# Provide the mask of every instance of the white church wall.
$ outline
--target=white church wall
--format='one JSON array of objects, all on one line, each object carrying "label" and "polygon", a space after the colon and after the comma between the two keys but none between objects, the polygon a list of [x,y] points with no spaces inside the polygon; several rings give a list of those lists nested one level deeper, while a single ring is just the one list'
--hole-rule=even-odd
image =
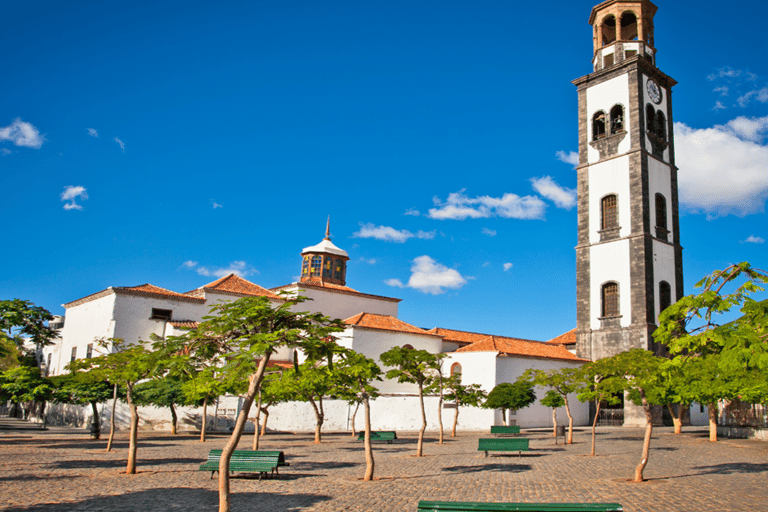
[{"label": "white church wall", "polygon": [[[587,89],[586,96],[586,105],[588,125],[588,140],[593,141],[592,126],[592,116],[601,109],[605,114],[608,122],[611,108],[618,103],[624,107],[624,127],[631,126],[632,122],[629,106],[629,75],[622,75]],[[631,148],[631,134],[628,130],[618,147],[618,154],[624,153]],[[595,164],[600,158],[598,150],[588,145],[588,164]],[[606,134],[610,133],[610,126],[606,121]]]},{"label": "white church wall", "polygon": [[307,287],[301,289],[299,295],[312,299],[297,305],[294,309],[298,311],[320,312],[333,319],[337,318],[342,320],[364,312],[386,315],[397,318],[398,312],[398,302],[381,300],[376,298],[316,289]]},{"label": "white church wall", "polygon": [[208,313],[208,308],[202,303],[196,303],[123,294],[117,294],[114,313],[115,326],[114,337],[124,339],[129,345],[140,341],[149,342],[152,334],[161,336],[165,333],[166,321],[162,320],[151,319],[152,308],[172,310],[172,320],[193,320],[198,321]]},{"label": "white church wall", "polygon": [[[114,336],[115,324],[114,320],[115,294],[109,294],[67,309],[64,326],[60,331],[61,341],[56,348],[56,353],[52,354],[50,375],[58,375],[66,372],[65,366],[70,363],[72,348],[76,347],[76,358],[83,358],[86,354],[87,344],[94,343],[94,353],[96,353],[97,347],[94,340],[98,338],[108,338]],[[43,358],[47,361],[47,352],[53,352],[53,347],[46,347],[43,352]]]},{"label": "white church wall", "polygon": [[630,249],[628,240],[618,240],[611,243],[593,246],[590,251],[591,265],[590,279],[591,329],[598,330],[601,326],[600,322],[602,297],[602,285],[609,281],[617,282],[619,286],[619,295],[621,320],[621,326],[625,327],[631,324],[631,289],[629,257]]},{"label": "white church wall", "polygon": [[461,366],[461,383],[465,385],[470,384],[478,384],[485,392],[490,392],[496,384],[496,376],[497,352],[465,352],[461,353],[449,353],[446,357],[443,367],[445,375],[450,374],[451,365],[458,362]]}]

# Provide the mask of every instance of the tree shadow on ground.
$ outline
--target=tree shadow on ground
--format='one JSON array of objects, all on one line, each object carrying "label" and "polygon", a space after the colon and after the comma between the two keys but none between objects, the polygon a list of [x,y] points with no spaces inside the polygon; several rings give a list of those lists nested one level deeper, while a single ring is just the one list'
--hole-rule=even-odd
[{"label": "tree shadow on ground", "polygon": [[304,470],[308,470],[310,471],[320,469],[336,469],[356,467],[363,465],[365,463],[349,462],[340,462],[329,461],[325,462],[302,462],[295,465],[296,469]]},{"label": "tree shadow on ground", "polygon": [[81,478],[81,475],[58,475],[54,476],[50,475],[42,475],[22,474],[24,475],[5,476],[0,478],[0,482],[9,482],[32,481],[43,481],[47,482],[57,480],[67,480]]},{"label": "tree shadow on ground", "polygon": [[[4,508],[5,512],[41,512],[102,511],[106,510],[135,511],[180,509],[189,512],[217,510],[218,506],[218,491],[195,488],[162,488],[128,493],[117,496],[96,496],[73,502],[40,504],[35,506],[18,508]],[[321,502],[332,500],[330,496],[318,494],[284,494],[256,492],[233,492],[230,496],[232,510],[246,510],[254,512],[271,512],[277,510],[303,510]]]},{"label": "tree shadow on ground", "polygon": [[701,466],[695,467],[692,469],[701,470],[703,474],[723,474],[746,473],[757,473],[768,472],[768,463],[724,463],[708,466]]},{"label": "tree shadow on ground", "polygon": [[[47,469],[81,469],[104,468],[124,468],[127,463],[127,459],[121,457],[120,459],[102,460],[87,459],[83,460],[65,460],[52,462],[43,466]],[[142,467],[153,466],[165,466],[171,464],[193,465],[197,468],[201,464],[201,460],[196,458],[176,458],[154,459],[145,459],[137,458],[137,471],[141,471]]]},{"label": "tree shadow on ground", "polygon": [[495,472],[514,472],[531,471],[532,466],[525,464],[484,464],[486,465],[472,466],[455,466],[442,468],[445,471],[459,473],[476,473],[488,471]]}]

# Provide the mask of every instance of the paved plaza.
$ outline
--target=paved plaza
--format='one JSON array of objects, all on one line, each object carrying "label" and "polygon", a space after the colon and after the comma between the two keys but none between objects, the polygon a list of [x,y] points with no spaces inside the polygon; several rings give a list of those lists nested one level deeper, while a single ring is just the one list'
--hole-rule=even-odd
[{"label": "paved plaza", "polygon": [[[323,443],[315,446],[311,433],[274,433],[262,438],[261,450],[283,450],[291,467],[282,468],[280,477],[261,481],[249,475],[236,475],[232,480],[232,511],[415,511],[418,500],[545,502],[620,502],[628,512],[655,511],[764,511],[768,502],[768,442],[726,439],[710,444],[705,428],[689,428],[681,435],[674,435],[669,428],[655,428],[645,483],[628,482],[640,457],[643,430],[609,427],[598,429],[597,457],[589,457],[590,430],[582,427],[575,432],[573,445],[556,444],[549,431],[522,431],[531,441],[531,451],[520,456],[510,454],[485,456],[477,450],[477,439],[489,434],[463,433],[439,446],[435,433],[428,433],[423,458],[414,457],[417,433],[398,433],[399,439],[392,444],[375,444],[376,481],[362,482],[365,467],[363,447],[347,433],[325,434]],[[124,475],[127,450],[127,431],[120,431],[114,451],[105,453],[106,440],[91,441],[86,431],[53,427],[46,431],[0,430],[0,509],[11,511],[137,511],[159,510],[210,511],[217,510],[217,479],[197,470],[211,448],[222,448],[228,437],[214,433],[205,444],[189,433],[139,432],[138,475]],[[240,449],[251,449],[250,434],[241,440]]]}]

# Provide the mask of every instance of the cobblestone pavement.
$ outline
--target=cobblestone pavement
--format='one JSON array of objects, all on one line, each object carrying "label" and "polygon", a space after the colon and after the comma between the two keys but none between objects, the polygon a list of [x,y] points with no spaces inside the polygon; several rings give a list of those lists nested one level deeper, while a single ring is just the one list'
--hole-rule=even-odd
[{"label": "cobblestone pavement", "polygon": [[[682,435],[674,435],[669,428],[655,428],[644,483],[629,483],[641,453],[643,430],[607,426],[597,431],[597,457],[590,457],[590,429],[576,429],[573,445],[555,444],[550,431],[522,431],[531,441],[531,451],[523,454],[492,454],[488,457],[477,451],[477,439],[489,434],[463,433],[439,446],[435,433],[428,433],[423,458],[414,457],[417,433],[398,433],[399,439],[392,444],[375,444],[376,481],[362,482],[365,466],[362,444],[343,433],[325,434],[323,444],[312,444],[312,434],[270,434],[262,439],[261,449],[283,450],[291,467],[282,468],[280,477],[259,481],[252,476],[237,474],[231,481],[233,511],[415,511],[418,500],[544,502],[619,502],[627,512],[709,510],[728,511],[767,510],[768,494],[768,442],[726,439],[710,444],[705,428],[687,428]],[[211,448],[222,448],[228,437],[214,434],[205,444],[186,432],[178,435],[140,431],[137,475],[123,474],[127,452],[127,432],[120,432],[113,452],[104,452],[106,440],[91,441],[85,431],[51,427],[48,431],[0,431],[0,508],[11,511],[137,511],[160,510],[211,511],[218,509],[217,479],[197,470]],[[250,450],[252,439],[246,435],[238,447]]]}]

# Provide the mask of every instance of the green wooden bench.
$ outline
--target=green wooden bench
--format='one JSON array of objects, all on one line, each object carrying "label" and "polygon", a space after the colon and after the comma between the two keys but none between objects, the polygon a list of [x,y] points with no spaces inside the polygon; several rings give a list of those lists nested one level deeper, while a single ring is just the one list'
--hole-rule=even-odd
[{"label": "green wooden bench", "polygon": [[493,425],[495,426],[491,426],[491,431],[490,429],[491,434],[501,435],[518,434],[520,433],[520,426],[517,425],[513,426]]},{"label": "green wooden bench", "polygon": [[518,451],[520,456],[522,455],[522,451],[529,451],[529,439],[525,438],[480,438],[479,440],[478,451],[484,451],[487,458],[489,451]]},{"label": "green wooden bench", "polygon": [[[371,442],[386,442],[391,444],[393,440],[397,439],[396,432],[394,431],[371,431]],[[360,441],[364,440],[365,436],[365,431],[360,431],[356,440]]]},{"label": "green wooden bench", "polygon": [[[284,453],[281,451],[267,451],[235,450],[230,459],[229,472],[251,472],[259,474],[259,481],[264,475],[275,474],[279,474],[278,469],[279,466],[289,466],[290,464],[285,462]],[[209,452],[207,461],[199,466],[199,471],[211,471],[211,479],[215,472],[219,471],[219,466],[222,450],[218,450],[214,449]]]},{"label": "green wooden bench", "polygon": [[544,512],[623,512],[623,507],[616,503],[498,503],[462,502],[419,501],[418,506],[418,511],[423,512],[441,511],[462,512],[484,512],[507,511]]}]

